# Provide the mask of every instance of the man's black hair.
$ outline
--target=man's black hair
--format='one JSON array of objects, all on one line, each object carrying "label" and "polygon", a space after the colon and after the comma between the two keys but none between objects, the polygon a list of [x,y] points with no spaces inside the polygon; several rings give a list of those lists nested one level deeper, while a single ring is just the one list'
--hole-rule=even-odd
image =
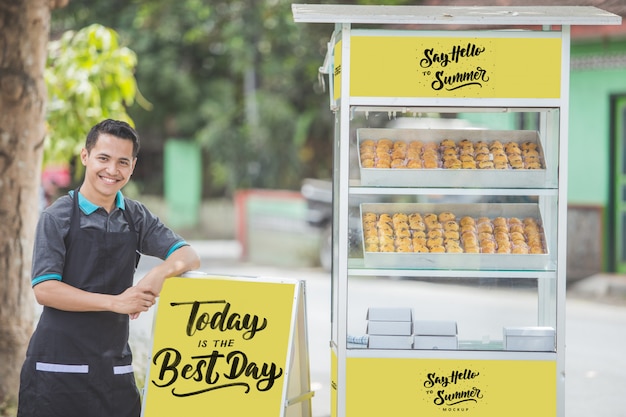
[{"label": "man's black hair", "polygon": [[85,147],[89,153],[96,143],[100,134],[109,134],[116,137],[124,139],[131,140],[133,144],[133,157],[136,157],[139,151],[140,146],[139,137],[136,131],[127,123],[123,121],[114,120],[110,119],[106,119],[93,126],[89,132],[86,139]]}]

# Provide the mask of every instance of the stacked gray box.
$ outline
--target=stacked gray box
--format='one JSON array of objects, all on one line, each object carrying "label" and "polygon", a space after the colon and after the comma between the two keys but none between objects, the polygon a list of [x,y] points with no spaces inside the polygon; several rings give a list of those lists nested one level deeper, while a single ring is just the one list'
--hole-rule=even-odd
[{"label": "stacked gray box", "polygon": [[527,327],[507,327],[503,328],[504,350],[523,351],[555,351],[555,331],[553,327],[532,326]]},{"label": "stacked gray box", "polygon": [[454,350],[458,349],[457,323],[454,321],[438,321],[416,320],[414,323],[413,349],[439,349]]},{"label": "stacked gray box", "polygon": [[367,320],[368,348],[377,349],[411,349],[412,345],[412,318],[413,316],[411,308],[393,308],[373,307],[368,309]]}]

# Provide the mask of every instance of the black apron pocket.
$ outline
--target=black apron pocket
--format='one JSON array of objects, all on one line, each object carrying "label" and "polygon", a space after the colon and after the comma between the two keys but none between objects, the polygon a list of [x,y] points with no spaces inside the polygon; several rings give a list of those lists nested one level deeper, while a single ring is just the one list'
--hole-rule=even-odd
[{"label": "black apron pocket", "polygon": [[33,400],[38,411],[32,414],[33,417],[82,417],[94,415],[94,409],[98,405],[93,401],[94,393],[91,388],[93,384],[87,365],[69,365],[44,363],[38,362],[35,371],[35,382],[31,387],[34,391],[29,395]]}]

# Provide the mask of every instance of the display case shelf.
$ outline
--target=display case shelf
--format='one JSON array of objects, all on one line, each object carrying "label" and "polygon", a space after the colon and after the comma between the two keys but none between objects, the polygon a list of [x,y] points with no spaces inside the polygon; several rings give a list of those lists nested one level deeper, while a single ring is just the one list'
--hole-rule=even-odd
[{"label": "display case shelf", "polygon": [[473,188],[467,187],[461,188],[445,187],[447,188],[437,187],[427,188],[403,187],[379,187],[361,186],[360,180],[350,180],[349,194],[362,196],[367,195],[443,195],[485,196],[517,196],[521,195],[538,196],[558,196],[558,188],[526,188],[522,194],[519,189],[501,188],[481,188],[477,187]]},{"label": "display case shelf", "polygon": [[350,258],[348,262],[348,276],[372,276],[395,277],[446,277],[461,280],[465,277],[470,278],[490,278],[501,277],[504,272],[507,278],[516,279],[520,278],[529,279],[544,278],[556,280],[555,269],[543,269],[533,270],[528,268],[522,269],[513,269],[505,268],[498,270],[476,269],[461,268],[457,269],[415,268],[372,268],[366,267],[363,258]]}]

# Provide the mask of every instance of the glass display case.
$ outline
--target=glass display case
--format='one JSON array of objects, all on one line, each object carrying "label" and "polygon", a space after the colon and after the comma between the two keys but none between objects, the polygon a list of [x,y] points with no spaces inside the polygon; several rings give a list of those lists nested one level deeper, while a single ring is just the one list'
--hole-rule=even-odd
[{"label": "glass display case", "polygon": [[[449,308],[449,292],[442,292],[436,303],[443,308],[423,307],[423,301],[415,300],[406,307],[412,310],[413,320],[456,321],[457,350],[505,350],[505,332],[514,328],[552,336],[552,343],[542,345],[541,351],[555,352],[558,237],[559,109],[482,109],[478,112],[462,113],[440,111],[422,112],[392,108],[371,110],[354,108],[350,119],[348,185],[347,298],[348,350],[369,347],[367,307],[397,307],[396,299],[382,300],[376,293],[366,302],[362,293],[354,303],[349,288],[351,280],[373,278],[387,281],[391,287],[399,278],[429,288],[441,287],[460,292],[477,291],[490,295],[496,303],[502,299],[535,298],[520,317],[510,318],[502,311],[494,315],[489,303],[473,306],[472,297]],[[390,342],[401,338],[390,335]]]},{"label": "glass display case", "polygon": [[330,107],[335,114],[333,193],[333,247],[331,365],[331,411],[333,416],[393,415],[397,416],[462,414],[466,416],[504,415],[514,409],[520,415],[563,416],[566,222],[567,208],[567,141],[569,86],[569,24],[617,24],[619,17],[592,7],[463,7],[293,5],[295,21],[335,23],[323,69],[329,76]]}]

